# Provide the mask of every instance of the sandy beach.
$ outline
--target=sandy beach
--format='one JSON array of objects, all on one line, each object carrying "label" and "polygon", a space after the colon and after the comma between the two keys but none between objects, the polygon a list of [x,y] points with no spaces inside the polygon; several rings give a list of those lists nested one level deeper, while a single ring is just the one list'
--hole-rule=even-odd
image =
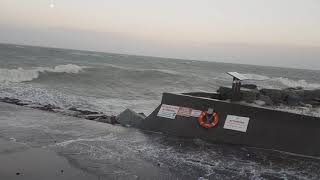
[{"label": "sandy beach", "polygon": [[[119,127],[114,127],[110,128],[111,125],[79,119],[31,109],[8,104],[0,103],[0,175],[0,179],[118,179],[137,179],[139,177],[143,179],[153,179],[157,177],[177,177],[166,168],[160,168],[156,163],[148,162],[138,157],[129,157],[125,160],[117,159],[120,156],[112,155],[115,159],[111,158],[98,158],[94,152],[99,149],[84,143],[88,141],[95,143],[101,143],[101,139],[109,134],[116,133],[120,136],[130,133],[130,129]],[[73,145],[73,141],[78,145],[86,146],[82,149]],[[122,151],[117,147],[113,147],[115,151]],[[104,155],[111,155],[110,153]]]},{"label": "sandy beach", "polygon": [[276,152],[254,150],[249,148],[209,143],[198,140],[169,137],[159,134],[152,134],[129,128],[96,122],[10,104],[0,103],[0,179],[198,179],[202,177],[206,179],[258,179],[282,178],[299,179],[319,179],[320,160],[293,156]]}]

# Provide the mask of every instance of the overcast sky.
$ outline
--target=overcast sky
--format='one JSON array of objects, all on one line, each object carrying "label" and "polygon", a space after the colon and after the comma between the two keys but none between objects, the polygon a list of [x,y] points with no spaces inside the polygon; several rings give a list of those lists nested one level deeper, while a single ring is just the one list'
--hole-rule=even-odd
[{"label": "overcast sky", "polygon": [[122,53],[169,57],[252,64],[292,67],[314,69],[320,69],[320,0],[52,0],[0,0],[0,42],[66,48],[92,50]]}]

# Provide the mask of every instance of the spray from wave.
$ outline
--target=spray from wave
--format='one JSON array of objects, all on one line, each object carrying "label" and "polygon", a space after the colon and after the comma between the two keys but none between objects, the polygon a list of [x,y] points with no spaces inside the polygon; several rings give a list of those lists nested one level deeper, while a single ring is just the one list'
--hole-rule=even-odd
[{"label": "spray from wave", "polygon": [[64,65],[58,65],[52,68],[48,67],[38,67],[30,69],[16,68],[18,69],[0,69],[0,82],[3,83],[13,82],[17,83],[18,82],[22,82],[31,81],[38,78],[39,77],[41,73],[70,73],[74,74],[78,73],[84,69],[88,67],[84,66],[80,66],[72,64],[68,64]]},{"label": "spray from wave", "polygon": [[112,64],[104,63],[105,66],[118,69],[131,71],[140,72],[152,72],[152,73],[156,72],[172,75],[181,75],[181,73],[179,73],[179,72],[167,69],[163,69],[149,68],[140,68],[128,67],[117,65]]},{"label": "spray from wave", "polygon": [[306,80],[293,80],[288,78],[282,77],[270,77],[262,75],[254,74],[244,74],[248,79],[252,80],[257,81],[256,83],[260,86],[266,88],[278,88],[297,87],[302,87],[305,89],[316,89],[320,88],[320,84],[307,82]]}]

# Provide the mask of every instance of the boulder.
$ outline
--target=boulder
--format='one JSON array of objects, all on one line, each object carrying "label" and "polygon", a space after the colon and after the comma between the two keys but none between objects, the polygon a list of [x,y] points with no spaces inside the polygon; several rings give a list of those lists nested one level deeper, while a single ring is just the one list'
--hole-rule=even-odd
[{"label": "boulder", "polygon": [[298,96],[299,95],[291,94],[293,95],[288,95],[285,102],[286,102],[287,105],[292,106],[298,106],[302,100],[302,97]]},{"label": "boulder", "polygon": [[28,105],[32,103],[31,101],[20,101],[16,103],[17,105],[24,106]]},{"label": "boulder", "polygon": [[112,124],[118,124],[118,123],[115,116],[110,116],[102,115],[104,116],[101,116],[97,119],[95,119],[99,122],[107,123]]},{"label": "boulder", "polygon": [[320,89],[316,89],[318,90],[306,90],[304,91],[303,102],[307,103],[311,101],[313,101],[318,98],[320,98]]},{"label": "boulder", "polygon": [[119,114],[116,118],[117,122],[124,126],[127,126],[138,127],[140,124],[145,118],[144,116],[133,111],[129,109],[126,109],[126,110]]},{"label": "boulder", "polygon": [[253,84],[242,84],[241,86],[242,88],[253,89],[257,89],[257,85]]},{"label": "boulder", "polygon": [[298,106],[303,100],[304,94],[304,90],[300,88],[287,88],[282,91],[282,98],[285,104],[289,105],[290,106]]},{"label": "boulder", "polygon": [[263,106],[267,104],[263,101],[261,100],[257,100],[255,101],[254,102],[254,103],[260,106]]},{"label": "boulder", "polygon": [[15,104],[21,101],[18,99],[6,97],[2,98],[1,99],[2,103],[3,102]]},{"label": "boulder", "polygon": [[308,104],[312,105],[312,106],[316,107],[320,106],[320,100],[316,98],[314,99],[309,101]]},{"label": "boulder", "polygon": [[278,104],[283,102],[282,91],[283,90],[275,89],[263,89],[261,90],[260,91],[261,95],[267,96],[271,99],[274,104]]},{"label": "boulder", "polygon": [[264,105],[269,105],[270,106],[274,104],[270,97],[268,96],[263,95],[259,95],[258,100],[262,101],[266,104]]},{"label": "boulder", "polygon": [[256,100],[259,93],[259,91],[253,89],[249,89],[243,88],[240,90],[241,94],[241,99],[249,103],[253,103]]},{"label": "boulder", "polygon": [[75,107],[71,107],[70,109],[69,107],[69,110],[79,112],[84,115],[98,114],[102,114],[99,112],[92,111],[88,110],[85,110],[79,109]]},{"label": "boulder", "polygon": [[232,97],[232,88],[230,87],[221,86],[217,91],[220,95],[220,99],[223,100],[231,99]]},{"label": "boulder", "polygon": [[96,114],[91,114],[89,115],[83,115],[82,117],[89,120],[96,120],[106,115]]},{"label": "boulder", "polygon": [[54,105],[48,104],[47,105],[41,106],[36,109],[38,109],[46,111],[49,111],[54,112],[56,108],[57,109],[61,109],[60,108]]},{"label": "boulder", "polygon": [[143,116],[144,118],[148,117],[142,112],[139,112],[141,113],[137,113]]}]

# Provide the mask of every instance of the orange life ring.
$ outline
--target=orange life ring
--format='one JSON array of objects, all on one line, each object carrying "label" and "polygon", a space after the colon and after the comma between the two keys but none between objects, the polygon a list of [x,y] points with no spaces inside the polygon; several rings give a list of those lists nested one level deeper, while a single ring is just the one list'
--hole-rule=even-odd
[{"label": "orange life ring", "polygon": [[217,113],[213,113],[212,119],[213,118],[211,123],[206,123],[205,120],[208,113],[206,112],[202,112],[198,119],[199,125],[204,128],[208,129],[214,127],[218,124],[219,120],[218,114]]}]

